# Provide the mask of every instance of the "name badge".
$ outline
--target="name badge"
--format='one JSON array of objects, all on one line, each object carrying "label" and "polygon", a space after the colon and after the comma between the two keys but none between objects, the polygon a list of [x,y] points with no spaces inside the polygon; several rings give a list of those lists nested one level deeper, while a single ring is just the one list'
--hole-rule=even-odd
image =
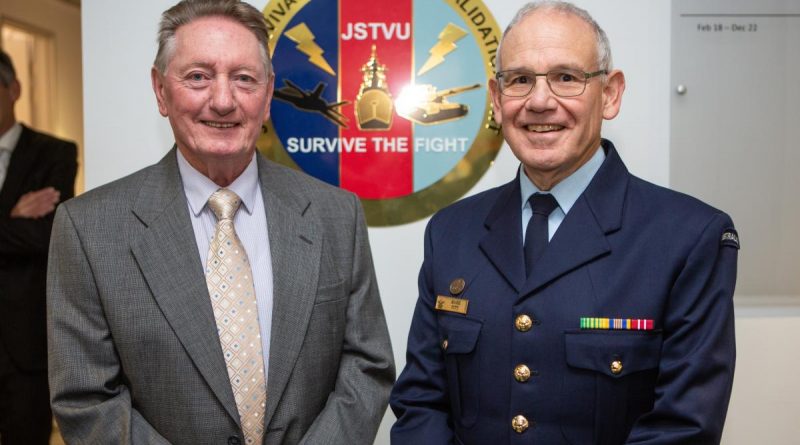
[{"label": "name badge", "polygon": [[466,316],[469,301],[463,298],[457,298],[438,295],[435,308],[440,311],[452,312],[461,314]]}]

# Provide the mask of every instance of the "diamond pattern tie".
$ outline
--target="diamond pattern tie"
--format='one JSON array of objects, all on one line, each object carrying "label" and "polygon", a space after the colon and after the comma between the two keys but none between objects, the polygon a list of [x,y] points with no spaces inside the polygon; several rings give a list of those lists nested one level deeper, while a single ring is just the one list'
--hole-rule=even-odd
[{"label": "diamond pattern tie", "polygon": [[245,439],[246,445],[261,445],[263,440],[266,394],[263,356],[256,300],[250,265],[245,251],[234,229],[233,217],[240,205],[240,198],[230,190],[221,187],[209,198],[208,205],[217,217],[215,232],[210,244],[206,272],[206,278],[219,336]]},{"label": "diamond pattern tie", "polygon": [[557,200],[550,194],[535,193],[528,199],[533,212],[526,229],[524,248],[526,268],[526,276],[530,276],[535,262],[541,255],[549,242],[548,233],[548,222],[549,216],[558,205]]}]

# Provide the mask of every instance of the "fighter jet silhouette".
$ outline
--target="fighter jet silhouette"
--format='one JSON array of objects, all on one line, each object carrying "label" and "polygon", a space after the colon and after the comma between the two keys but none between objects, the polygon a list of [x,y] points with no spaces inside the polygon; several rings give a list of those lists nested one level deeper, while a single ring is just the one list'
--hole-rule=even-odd
[{"label": "fighter jet silhouette", "polygon": [[298,109],[319,113],[339,126],[345,128],[349,128],[346,124],[347,118],[336,109],[351,102],[347,101],[343,101],[332,103],[327,102],[320,96],[327,85],[322,82],[318,83],[313,91],[306,91],[301,88],[288,79],[282,79],[286,86],[275,91],[273,96],[278,99],[289,103]]}]

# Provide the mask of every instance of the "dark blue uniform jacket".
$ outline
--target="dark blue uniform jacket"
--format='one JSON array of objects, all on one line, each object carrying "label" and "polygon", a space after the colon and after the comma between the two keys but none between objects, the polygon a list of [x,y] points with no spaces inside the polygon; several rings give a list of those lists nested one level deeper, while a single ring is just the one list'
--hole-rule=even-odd
[{"label": "dark blue uniform jacket", "polygon": [[[434,216],[426,229],[424,262],[419,277],[419,295],[409,335],[406,366],[393,389],[391,406],[398,419],[391,432],[393,445],[606,444],[712,444],[720,441],[733,379],[735,357],[733,301],[739,240],[728,215],[690,197],[649,183],[630,175],[610,141],[602,140],[607,157],[590,184],[570,210],[527,280],[525,276],[522,242],[520,189],[518,180],[455,203]],[[581,317],[653,319],[651,331],[579,329]],[[452,297],[450,282],[463,277],[465,289],[455,297],[469,300],[467,314],[435,310],[437,295]],[[520,315],[529,315],[533,326],[527,331],[518,330],[514,322]],[[523,433],[512,430],[512,419],[522,415],[529,423]],[[520,383],[513,372],[520,364],[530,370],[530,379]]]}]

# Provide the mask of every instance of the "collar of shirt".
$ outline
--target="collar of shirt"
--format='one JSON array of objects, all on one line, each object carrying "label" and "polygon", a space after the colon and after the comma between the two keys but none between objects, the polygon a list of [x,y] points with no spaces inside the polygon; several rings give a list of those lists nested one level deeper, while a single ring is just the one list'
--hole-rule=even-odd
[{"label": "collar of shirt", "polygon": [[[196,218],[206,208],[209,197],[221,187],[191,166],[179,150],[176,150],[179,170],[190,209]],[[243,172],[227,187],[239,196],[246,212],[252,216],[255,200],[257,196],[257,188],[259,187],[256,155],[254,154],[250,162]]]},{"label": "collar of shirt", "polygon": [[[566,215],[582,193],[587,187],[605,159],[605,153],[601,146],[595,153],[592,158],[572,174],[557,184],[549,191],[556,199],[562,211]],[[527,176],[520,165],[519,177],[521,190],[521,208],[530,208],[528,201],[531,195],[540,191]]]},{"label": "collar of shirt", "polygon": [[[590,160],[569,176],[557,184],[549,192],[557,199],[559,206],[550,215],[548,219],[548,240],[552,239],[557,230],[571,208],[589,184],[605,159],[605,153],[601,146]],[[522,239],[525,240],[526,227],[532,215],[532,210],[528,201],[530,196],[540,191],[525,174],[520,165],[519,177],[521,192],[521,219]]]},{"label": "collar of shirt", "polygon": [[0,150],[4,150],[9,152],[9,153],[13,152],[18,142],[21,135],[22,129],[21,123],[17,122],[8,130],[0,136]]}]

